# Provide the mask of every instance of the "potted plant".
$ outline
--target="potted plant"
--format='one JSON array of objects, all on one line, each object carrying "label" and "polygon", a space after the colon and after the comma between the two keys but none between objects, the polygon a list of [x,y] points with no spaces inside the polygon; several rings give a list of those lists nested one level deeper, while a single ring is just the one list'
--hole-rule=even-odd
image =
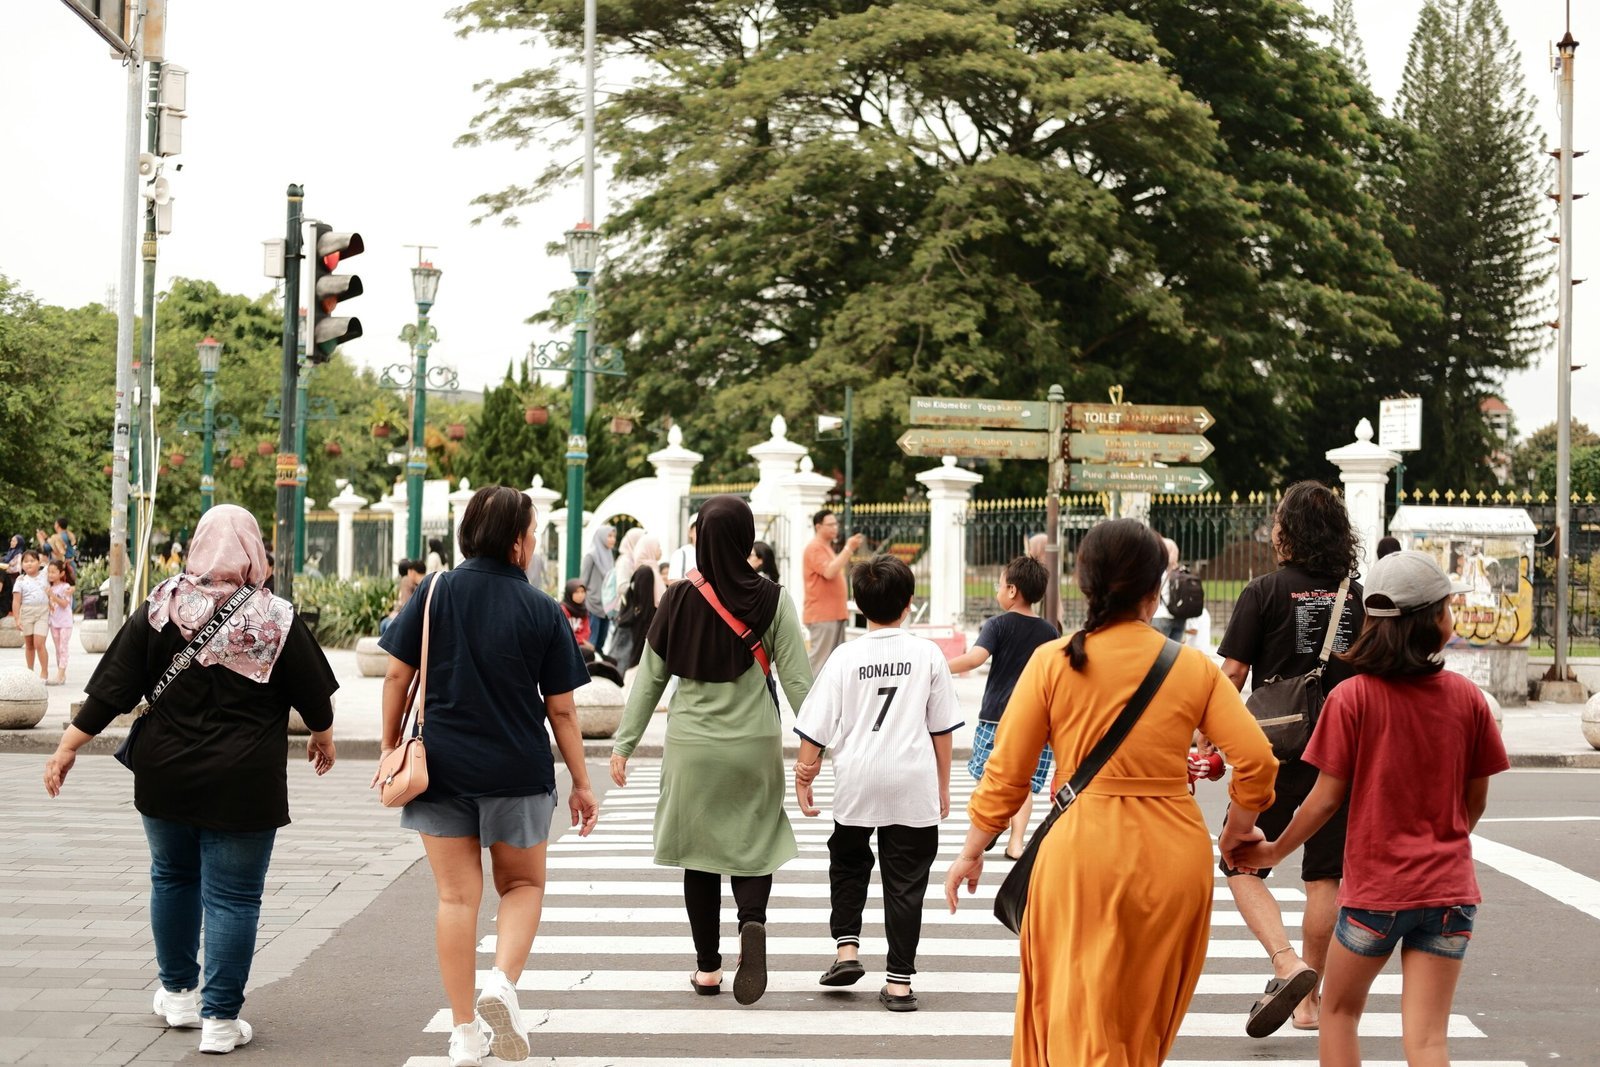
[{"label": "potted plant", "polygon": [[246,461],[244,457],[239,455],[230,456],[229,463],[230,467],[236,470],[243,469],[246,465]]},{"label": "potted plant", "polygon": [[467,433],[467,428],[465,424],[457,422],[448,424],[446,430],[446,434],[451,440],[460,441],[466,437]]},{"label": "potted plant", "polygon": [[374,401],[371,413],[372,427],[371,432],[373,437],[383,439],[390,437],[395,428],[399,426],[402,415],[386,398],[380,397]]},{"label": "potted plant", "polygon": [[628,406],[620,406],[612,409],[611,416],[611,431],[615,434],[631,434],[637,421],[643,416],[639,408]]},{"label": "potted plant", "polygon": [[549,422],[549,410],[546,405],[530,403],[525,407],[525,422],[529,425],[543,426]]},{"label": "potted plant", "polygon": [[176,450],[169,455],[169,462],[172,468],[176,468],[180,467],[186,462],[186,455],[182,451]]},{"label": "potted plant", "polygon": [[112,475],[114,469],[111,464],[107,464],[103,467],[103,471],[106,476]]},{"label": "potted plant", "polygon": [[257,454],[263,456],[269,456],[273,454],[275,450],[275,445],[272,441],[266,440],[261,440],[257,446]]},{"label": "potted plant", "polygon": [[338,441],[333,439],[329,439],[324,444],[324,453],[330,457],[336,457],[342,454],[342,447]]}]

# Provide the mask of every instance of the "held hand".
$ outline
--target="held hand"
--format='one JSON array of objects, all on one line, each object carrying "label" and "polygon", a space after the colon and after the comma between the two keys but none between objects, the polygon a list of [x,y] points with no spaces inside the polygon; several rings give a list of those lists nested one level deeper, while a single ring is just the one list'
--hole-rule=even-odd
[{"label": "held hand", "polygon": [[68,774],[75,763],[76,752],[70,749],[58,748],[47,761],[44,774],[44,784],[48,795],[52,798],[58,796]]},{"label": "held hand", "polygon": [[1274,842],[1257,842],[1238,847],[1231,854],[1228,865],[1247,873],[1254,873],[1259,870],[1273,868],[1281,861]]},{"label": "held hand", "polygon": [[579,827],[579,837],[587,837],[593,830],[597,822],[599,811],[599,803],[591,788],[572,788],[569,797],[569,807],[572,818],[572,826]]},{"label": "held hand", "polygon": [[796,761],[795,765],[794,774],[797,784],[804,784],[808,786],[814,781],[820,770],[820,758],[808,764]]},{"label": "held hand", "polygon": [[820,814],[820,809],[815,805],[812,784],[808,781],[800,781],[797,764],[795,791],[797,803],[802,813],[808,817],[814,817]]},{"label": "held hand", "polygon": [[947,818],[950,811],[950,795],[948,783],[945,783],[940,786],[939,794],[941,819]]},{"label": "held hand", "polygon": [[383,773],[383,762],[395,751],[395,747],[382,747],[380,750],[380,757],[378,762],[378,766],[369,785],[369,789],[374,789],[379,788]]},{"label": "held hand", "polygon": [[956,858],[947,872],[945,883],[945,898],[951,914],[957,912],[958,892],[961,882],[966,881],[969,895],[974,895],[983,869],[983,856],[970,857],[963,855]]},{"label": "held hand", "polygon": [[325,775],[333,767],[336,757],[335,745],[331,736],[320,740],[314,735],[307,740],[307,759],[313,766],[317,776]]},{"label": "held hand", "polygon": [[[1259,827],[1252,827],[1247,834],[1237,835],[1225,827],[1218,839],[1218,847],[1224,859],[1230,867],[1243,871],[1244,869],[1236,860],[1236,854],[1248,846],[1264,842],[1266,837]],[[1253,873],[1253,870],[1244,873]]]},{"label": "held hand", "polygon": [[627,783],[627,758],[614,753],[610,758],[610,775],[614,784],[620,787],[625,787]]}]

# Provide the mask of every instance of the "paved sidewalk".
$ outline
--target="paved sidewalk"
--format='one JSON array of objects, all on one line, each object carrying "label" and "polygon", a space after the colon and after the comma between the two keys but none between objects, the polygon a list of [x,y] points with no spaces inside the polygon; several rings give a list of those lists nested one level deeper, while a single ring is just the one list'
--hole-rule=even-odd
[{"label": "paved sidewalk", "polygon": [[[1600,768],[1600,754],[1583,739],[1581,724],[1582,706],[1532,701],[1524,707],[1504,709],[1504,739],[1514,766]],[[376,759],[380,739],[382,678],[361,677],[353,650],[330,649],[325,652],[342,686],[335,697],[335,736],[341,758]],[[48,688],[50,707],[44,721],[31,731],[0,731],[0,752],[46,752],[53,751],[69,718],[71,705],[83,699],[83,689],[99,656],[81,652],[75,638],[66,685]],[[955,734],[955,749],[960,760],[968,756],[986,677],[986,667],[955,679],[957,694],[967,714],[967,725]],[[660,756],[666,729],[666,716],[658,713],[647,730],[636,753],[640,758]],[[112,728],[84,750],[88,754],[109,753],[120,744],[123,732]],[[609,756],[610,741],[592,739],[585,747],[591,758]],[[0,667],[21,665],[21,650],[0,650]],[[290,756],[303,759],[303,741],[290,739]],[[785,734],[786,749],[795,750],[799,742],[790,732]]]},{"label": "paved sidewalk", "polygon": [[[60,798],[48,799],[42,786],[42,761],[34,754],[2,754],[0,758],[0,809],[6,812],[7,832],[0,846],[0,1063],[84,1065],[173,1062],[195,1051],[197,1031],[170,1031],[150,1010],[156,971],[148,922],[148,853],[139,819],[132,806],[132,776],[113,759],[79,759]],[[288,767],[292,824],[280,831],[272,859],[250,989],[284,978],[423,854],[416,835],[400,830],[396,813],[377,804],[368,790],[373,764],[341,761],[321,780],[302,764]]]}]

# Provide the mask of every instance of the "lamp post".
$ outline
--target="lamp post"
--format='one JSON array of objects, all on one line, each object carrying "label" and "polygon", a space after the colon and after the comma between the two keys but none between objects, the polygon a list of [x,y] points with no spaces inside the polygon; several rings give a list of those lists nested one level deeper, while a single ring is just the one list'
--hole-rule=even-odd
[{"label": "lamp post", "polygon": [[429,391],[444,391],[457,389],[457,376],[454,369],[428,366],[428,354],[432,343],[438,340],[437,332],[429,322],[429,312],[435,300],[442,271],[421,257],[412,271],[414,297],[418,312],[417,323],[403,326],[399,338],[411,347],[413,365],[390,365],[380,375],[380,385],[390,389],[410,390],[412,406],[411,433],[406,464],[408,513],[407,556],[414,559],[422,558],[422,531],[424,480],[427,468],[425,437],[426,398]]},{"label": "lamp post", "polygon": [[529,350],[531,369],[571,372],[571,413],[567,454],[567,478],[566,579],[576,578],[580,568],[587,455],[586,417],[587,413],[586,392],[589,374],[624,375],[622,352],[612,346],[590,346],[589,334],[593,317],[591,280],[596,269],[599,251],[599,233],[585,220],[566,233],[569,263],[577,282],[574,291],[574,335],[573,342],[553,341]]},{"label": "lamp post", "polygon": [[[226,438],[238,432],[239,424],[233,415],[216,413],[216,391],[215,382],[220,364],[221,343],[209,335],[195,346],[202,376],[200,398],[201,412],[186,411],[179,416],[178,429],[185,434],[197,432],[202,435],[202,470],[200,482],[201,510],[202,515],[214,504],[214,464],[219,433]],[[153,395],[152,402],[159,402],[159,398]]]}]

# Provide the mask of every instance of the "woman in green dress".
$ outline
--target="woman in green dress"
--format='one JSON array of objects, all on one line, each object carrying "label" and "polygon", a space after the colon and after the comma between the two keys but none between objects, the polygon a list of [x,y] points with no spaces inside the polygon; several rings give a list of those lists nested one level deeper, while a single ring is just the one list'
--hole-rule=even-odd
[{"label": "woman in green dress", "polygon": [[[775,679],[781,681],[791,707],[799,707],[810,689],[811,677],[794,601],[777,585],[750,568],[747,560],[754,542],[754,518],[744,499],[726,495],[712,498],[698,513],[697,565],[704,587],[692,579],[672,584],[663,597],[650,629],[611,758],[611,777],[619,787],[627,783],[627,764],[671,676],[680,680],[670,706],[654,832],[654,862],[684,869],[684,895],[698,962],[689,982],[698,995],[721,992],[720,920],[722,875],[729,877],[738,912],[741,957],[732,989],[739,1004],[752,1004],[764,993],[767,981],[765,920],[773,873],[798,852],[784,808],[786,789]],[[749,634],[744,636],[717,613],[709,592]],[[751,648],[758,642],[773,670],[770,679]]]}]

